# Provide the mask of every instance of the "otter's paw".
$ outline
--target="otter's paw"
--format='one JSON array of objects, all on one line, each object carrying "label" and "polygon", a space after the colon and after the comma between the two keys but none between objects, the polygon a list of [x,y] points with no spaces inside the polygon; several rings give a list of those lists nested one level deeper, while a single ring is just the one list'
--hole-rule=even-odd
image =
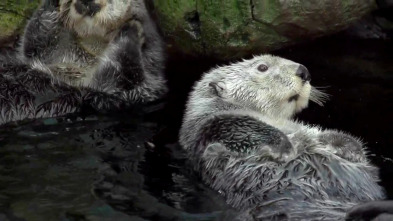
[{"label": "otter's paw", "polygon": [[349,135],[340,132],[334,131],[327,131],[318,136],[318,141],[327,148],[331,148],[336,155],[353,162],[361,162],[366,160],[362,142],[361,141]]},{"label": "otter's paw", "polygon": [[281,136],[276,136],[274,142],[268,144],[264,144],[257,148],[255,153],[252,153],[262,157],[269,157],[277,161],[285,162],[292,158],[296,153],[297,152],[293,145],[291,143],[286,135],[282,134],[279,135]]},{"label": "otter's paw", "polygon": [[145,43],[145,39],[143,27],[140,21],[136,20],[130,20],[130,21],[123,25],[123,26],[120,31],[118,38],[128,38],[132,41],[134,42],[138,42],[141,46],[142,45]]}]

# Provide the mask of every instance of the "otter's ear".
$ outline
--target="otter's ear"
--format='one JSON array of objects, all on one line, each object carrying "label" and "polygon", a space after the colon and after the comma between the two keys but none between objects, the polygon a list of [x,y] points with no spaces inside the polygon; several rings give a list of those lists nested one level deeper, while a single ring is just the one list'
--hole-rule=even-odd
[{"label": "otter's ear", "polygon": [[220,81],[218,82],[210,82],[209,85],[213,90],[217,96],[221,97],[225,97],[226,93],[226,84],[224,82]]}]

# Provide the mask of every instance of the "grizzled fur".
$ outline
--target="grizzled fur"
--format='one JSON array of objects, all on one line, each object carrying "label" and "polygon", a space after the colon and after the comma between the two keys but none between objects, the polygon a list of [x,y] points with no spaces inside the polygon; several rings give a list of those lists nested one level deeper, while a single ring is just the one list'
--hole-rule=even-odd
[{"label": "grizzled fur", "polygon": [[[270,126],[249,116],[236,116],[229,114],[221,114],[209,119],[202,125],[198,135],[198,144],[204,146],[205,146],[218,141],[231,151],[241,153],[247,154],[266,144],[267,152],[277,152],[277,154],[282,154],[286,153],[289,154],[292,149],[291,144],[285,134]],[[273,145],[275,149],[270,149]],[[232,137],[232,139],[228,139],[228,137]]]},{"label": "grizzled fur", "polygon": [[0,123],[28,118],[47,117],[56,116],[80,110],[81,106],[89,106],[97,110],[117,108],[124,105],[149,102],[161,97],[167,90],[163,74],[164,62],[164,48],[163,43],[145,7],[143,0],[124,0],[120,1],[94,0],[90,1],[74,0],[46,0],[29,21],[26,27],[17,56],[2,56],[0,70],[0,99],[1,107]]},{"label": "grizzled fur", "polygon": [[324,94],[311,86],[308,78],[300,78],[299,70],[308,71],[301,65],[285,59],[268,55],[262,55],[249,60],[214,69],[204,75],[194,87],[189,99],[180,134],[180,143],[188,152],[190,158],[206,183],[224,195],[228,203],[241,211],[237,220],[343,220],[348,209],[359,203],[384,198],[384,192],[378,184],[378,171],[367,159],[363,144],[358,139],[341,132],[304,124],[291,119],[294,114],[307,107],[309,99],[320,104],[324,100]]}]

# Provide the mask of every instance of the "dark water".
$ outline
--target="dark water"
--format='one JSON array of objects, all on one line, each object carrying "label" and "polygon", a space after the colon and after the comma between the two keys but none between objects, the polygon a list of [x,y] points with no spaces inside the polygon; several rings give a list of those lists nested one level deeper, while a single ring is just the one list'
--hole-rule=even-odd
[{"label": "dark water", "polygon": [[[195,80],[199,79],[200,74],[219,64],[226,64],[211,58],[198,59],[178,56],[171,59],[168,64],[167,73],[171,90],[164,108],[144,116],[137,115],[138,110],[109,116],[90,116],[83,120],[77,117],[67,117],[55,119],[39,120],[17,126],[11,126],[0,129],[0,220],[71,220],[211,220],[232,214],[218,195],[202,184],[186,164],[187,160],[176,144],[178,131],[180,126],[185,102],[190,89]],[[382,185],[386,188],[389,198],[393,198],[393,181],[389,179],[393,173],[393,113],[393,45],[391,41],[361,40],[346,39],[339,35],[310,42],[273,53],[303,64],[308,67],[312,75],[312,83],[316,86],[327,86],[324,90],[332,96],[323,108],[313,104],[298,116],[300,120],[330,128],[346,131],[355,136],[362,138],[369,148],[372,161],[381,168]]]}]

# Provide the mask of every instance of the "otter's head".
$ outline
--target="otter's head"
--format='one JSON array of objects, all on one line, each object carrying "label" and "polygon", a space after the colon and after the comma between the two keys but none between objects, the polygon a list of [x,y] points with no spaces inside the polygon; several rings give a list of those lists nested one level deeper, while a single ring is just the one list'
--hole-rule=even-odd
[{"label": "otter's head", "polygon": [[112,30],[116,29],[130,17],[130,10],[131,0],[60,0],[60,12],[66,26],[75,31],[81,36],[95,35],[99,35],[103,36]]},{"label": "otter's head", "polygon": [[[211,88],[210,92],[215,96],[217,96],[228,102],[243,106],[245,106],[271,116],[282,118],[290,118],[296,113],[307,107],[311,94],[313,90],[310,84],[311,77],[309,72],[305,66],[286,59],[269,55],[256,56],[252,59],[233,64],[215,69],[206,75],[208,79],[208,84]],[[310,98],[314,98],[317,102],[319,101],[315,95]]]}]

